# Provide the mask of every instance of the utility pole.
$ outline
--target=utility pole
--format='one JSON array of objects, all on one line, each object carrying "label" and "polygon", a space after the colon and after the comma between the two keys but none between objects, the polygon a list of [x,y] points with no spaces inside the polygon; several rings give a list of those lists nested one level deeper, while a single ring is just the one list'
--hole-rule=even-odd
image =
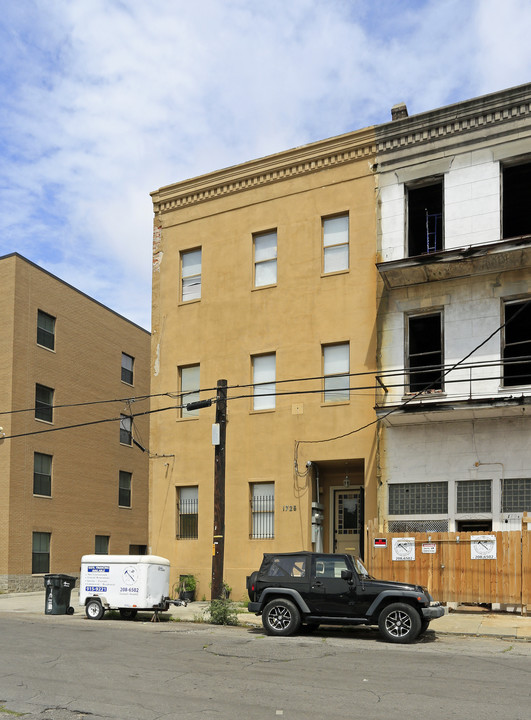
[{"label": "utility pole", "polygon": [[227,380],[222,379],[217,381],[217,395],[215,420],[219,434],[216,439],[215,448],[214,489],[214,513],[211,592],[211,601],[222,597],[224,560],[225,509],[225,456],[227,409]]}]

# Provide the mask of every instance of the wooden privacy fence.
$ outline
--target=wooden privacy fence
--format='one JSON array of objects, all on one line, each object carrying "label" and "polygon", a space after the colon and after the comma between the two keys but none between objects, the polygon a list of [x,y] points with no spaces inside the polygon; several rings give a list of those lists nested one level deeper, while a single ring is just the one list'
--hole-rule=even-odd
[{"label": "wooden privacy fence", "polygon": [[[496,603],[521,606],[523,615],[527,613],[527,606],[531,604],[531,527],[528,523],[531,519],[525,514],[521,531],[494,532],[399,533],[379,532],[375,521],[369,523],[366,556],[369,573],[377,578],[417,584],[427,586],[433,598],[442,602],[475,603]],[[491,537],[496,542],[480,544],[474,539],[479,535]],[[496,559],[490,559],[494,553]]]}]

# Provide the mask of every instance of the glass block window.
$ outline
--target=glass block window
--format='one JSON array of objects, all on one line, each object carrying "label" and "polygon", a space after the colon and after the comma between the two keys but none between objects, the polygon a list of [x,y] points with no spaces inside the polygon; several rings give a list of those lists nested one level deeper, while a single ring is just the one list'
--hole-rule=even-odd
[{"label": "glass block window", "polygon": [[52,350],[54,350],[55,344],[55,326],[56,318],[40,310],[38,310],[37,325],[37,344]]},{"label": "glass block window", "polygon": [[263,539],[268,538],[274,538],[274,483],[253,483],[251,486],[251,538]]},{"label": "glass block window", "polygon": [[389,485],[389,515],[416,515],[439,514],[448,514],[448,484],[444,482],[423,482],[421,483],[398,483]]},{"label": "glass block window", "polygon": [[50,565],[50,545],[51,533],[38,532],[34,532],[32,536],[32,574],[49,573]]},{"label": "glass block window", "polygon": [[198,538],[198,486],[191,486],[177,488],[177,522],[176,537],[180,539],[194,539]]},{"label": "glass block window", "polygon": [[132,473],[124,471],[119,471],[119,506],[124,507],[131,507],[131,497],[132,477]]},{"label": "glass block window", "polygon": [[456,492],[457,502],[456,513],[468,513],[491,512],[492,507],[491,492],[491,488],[492,484],[491,480],[475,480],[471,481],[461,481],[456,483]]},{"label": "glass block window", "polygon": [[519,478],[517,479],[505,479],[502,484],[502,512],[507,513],[513,512],[515,513],[531,511],[531,478]]},{"label": "glass block window", "polygon": [[448,520],[437,519],[435,520],[392,520],[388,522],[388,531],[393,533],[412,532],[428,533],[433,532],[448,532],[449,523]]},{"label": "glass block window", "polygon": [[51,496],[51,484],[52,462],[52,456],[36,452],[34,454],[33,492],[36,495]]},{"label": "glass block window", "polygon": [[108,554],[109,550],[109,542],[110,536],[95,535],[95,554]]}]

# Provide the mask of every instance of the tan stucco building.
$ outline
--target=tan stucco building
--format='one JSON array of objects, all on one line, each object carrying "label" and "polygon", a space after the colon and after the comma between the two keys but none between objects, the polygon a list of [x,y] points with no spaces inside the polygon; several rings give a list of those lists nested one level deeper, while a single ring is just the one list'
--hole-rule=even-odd
[{"label": "tan stucco building", "polygon": [[[149,395],[149,333],[15,253],[0,258],[0,437],[0,591],[42,589],[45,572],[78,574],[82,554],[145,552],[148,541],[148,458],[132,441],[148,443],[148,418],[129,419],[131,415],[148,409],[148,399],[130,404],[122,399]],[[87,423],[98,423],[70,429],[59,428]]]},{"label": "tan stucco building", "polygon": [[214,536],[213,522],[214,452],[212,440],[215,407],[188,411],[180,405],[199,399],[215,398],[218,379],[228,380],[225,501],[224,578],[236,599],[245,595],[245,576],[258,566],[263,551],[314,550],[364,552],[364,522],[376,515],[376,456],[374,399],[376,288],[376,190],[373,129],[365,129],[164,187],[153,193],[154,217],[152,355],[151,381],[152,409],[171,408],[152,414],[150,436],[150,551],[171,559],[174,583],[183,575],[193,574],[198,582],[198,597],[209,597]]}]

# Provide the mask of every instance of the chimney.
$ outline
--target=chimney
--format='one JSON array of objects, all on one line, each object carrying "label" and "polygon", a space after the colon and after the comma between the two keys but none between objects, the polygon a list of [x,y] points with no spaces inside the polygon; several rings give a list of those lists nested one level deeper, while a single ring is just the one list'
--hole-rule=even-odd
[{"label": "chimney", "polygon": [[408,112],[406,104],[402,102],[393,106],[391,110],[392,121],[403,119],[408,117]]}]

